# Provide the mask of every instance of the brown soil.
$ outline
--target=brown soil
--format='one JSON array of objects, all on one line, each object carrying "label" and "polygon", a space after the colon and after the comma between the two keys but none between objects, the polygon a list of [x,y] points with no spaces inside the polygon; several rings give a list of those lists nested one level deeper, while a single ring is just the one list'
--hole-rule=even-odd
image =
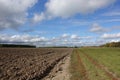
[{"label": "brown soil", "polygon": [[48,76],[43,79],[44,80],[70,80],[71,73],[70,75],[69,71],[70,59],[70,55],[67,56],[58,63],[50,73]]},{"label": "brown soil", "polygon": [[0,80],[40,80],[47,76],[59,61],[61,61],[61,60],[72,52],[72,49],[68,48],[28,48],[30,49],[26,48],[0,48]]}]

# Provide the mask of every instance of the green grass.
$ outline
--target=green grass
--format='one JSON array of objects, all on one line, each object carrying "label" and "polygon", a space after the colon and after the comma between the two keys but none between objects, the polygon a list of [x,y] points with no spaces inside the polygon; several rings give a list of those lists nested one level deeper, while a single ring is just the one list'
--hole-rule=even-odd
[{"label": "green grass", "polygon": [[100,69],[90,62],[89,60],[85,55],[84,57],[84,53],[83,53],[79,50],[80,55],[86,69],[88,74],[88,78],[91,80],[113,80],[111,79],[106,75],[104,71]]},{"label": "green grass", "polygon": [[80,66],[78,59],[79,61],[78,56],[80,56],[81,61],[87,73],[86,73],[88,80],[112,80],[110,76],[107,75],[105,71],[97,66],[91,62],[87,56],[84,55],[86,54],[92,58],[97,62],[102,65],[102,64],[106,67],[107,67],[109,71],[116,74],[119,79],[120,77],[120,61],[119,63],[120,59],[120,48],[78,48],[80,49],[76,48],[78,49],[74,49],[73,54],[71,56],[71,63],[70,70],[72,75],[71,80],[87,80],[82,77],[84,77],[81,72],[82,71],[81,68],[82,68],[81,65]]},{"label": "green grass", "polygon": [[71,78],[71,80],[79,80],[81,76],[81,74],[78,67],[77,55],[75,51],[76,50],[74,50],[71,56],[71,62],[70,71],[72,75]]},{"label": "green grass", "polygon": [[106,66],[110,71],[114,73],[119,77],[120,77],[120,48],[83,48],[79,49],[86,53],[94,59],[98,61],[100,63]]}]

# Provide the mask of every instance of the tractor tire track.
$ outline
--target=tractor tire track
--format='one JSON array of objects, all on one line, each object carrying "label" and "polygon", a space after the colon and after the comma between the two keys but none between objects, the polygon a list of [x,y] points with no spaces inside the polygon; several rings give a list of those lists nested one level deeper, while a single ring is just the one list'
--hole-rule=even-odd
[{"label": "tractor tire track", "polygon": [[80,54],[77,49],[76,51],[78,62],[78,64],[82,78],[81,80],[89,80],[88,77],[87,72],[83,64],[79,54]]},{"label": "tractor tire track", "polygon": [[109,77],[113,80],[120,80],[120,78],[119,78],[114,74],[110,71],[109,72],[108,68],[103,65],[99,63],[87,54],[85,52],[81,51],[81,53],[83,53],[90,61],[90,62],[100,69],[104,71],[108,77]]}]

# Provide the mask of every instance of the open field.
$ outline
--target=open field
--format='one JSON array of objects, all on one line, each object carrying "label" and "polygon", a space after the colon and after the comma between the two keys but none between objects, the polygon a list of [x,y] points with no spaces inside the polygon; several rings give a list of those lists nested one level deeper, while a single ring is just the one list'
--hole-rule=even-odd
[{"label": "open field", "polygon": [[120,80],[120,48],[94,48],[90,47],[88,48],[74,48],[74,50],[71,48],[0,48],[0,80]]},{"label": "open field", "polygon": [[72,48],[28,48],[30,49],[26,48],[0,48],[0,80],[40,80],[42,79],[49,74],[56,64],[67,56],[71,53],[72,53]]},{"label": "open field", "polygon": [[120,59],[120,48],[76,48],[78,49],[74,49],[73,54],[71,56],[71,65],[70,70],[72,75],[71,80],[120,80],[120,61],[119,63]]}]

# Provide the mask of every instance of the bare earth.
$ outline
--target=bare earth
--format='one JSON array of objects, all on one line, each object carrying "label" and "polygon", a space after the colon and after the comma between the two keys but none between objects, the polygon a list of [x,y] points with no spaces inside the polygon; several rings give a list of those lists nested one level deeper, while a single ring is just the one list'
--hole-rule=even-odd
[{"label": "bare earth", "polygon": [[70,55],[66,57],[58,63],[47,77],[42,80],[70,80],[70,76],[71,76],[69,71],[70,59]]},{"label": "bare earth", "polygon": [[68,65],[69,61],[67,57],[72,53],[72,48],[0,48],[0,80],[58,80],[64,80],[63,77],[66,80],[68,80],[68,74],[66,69]]}]

